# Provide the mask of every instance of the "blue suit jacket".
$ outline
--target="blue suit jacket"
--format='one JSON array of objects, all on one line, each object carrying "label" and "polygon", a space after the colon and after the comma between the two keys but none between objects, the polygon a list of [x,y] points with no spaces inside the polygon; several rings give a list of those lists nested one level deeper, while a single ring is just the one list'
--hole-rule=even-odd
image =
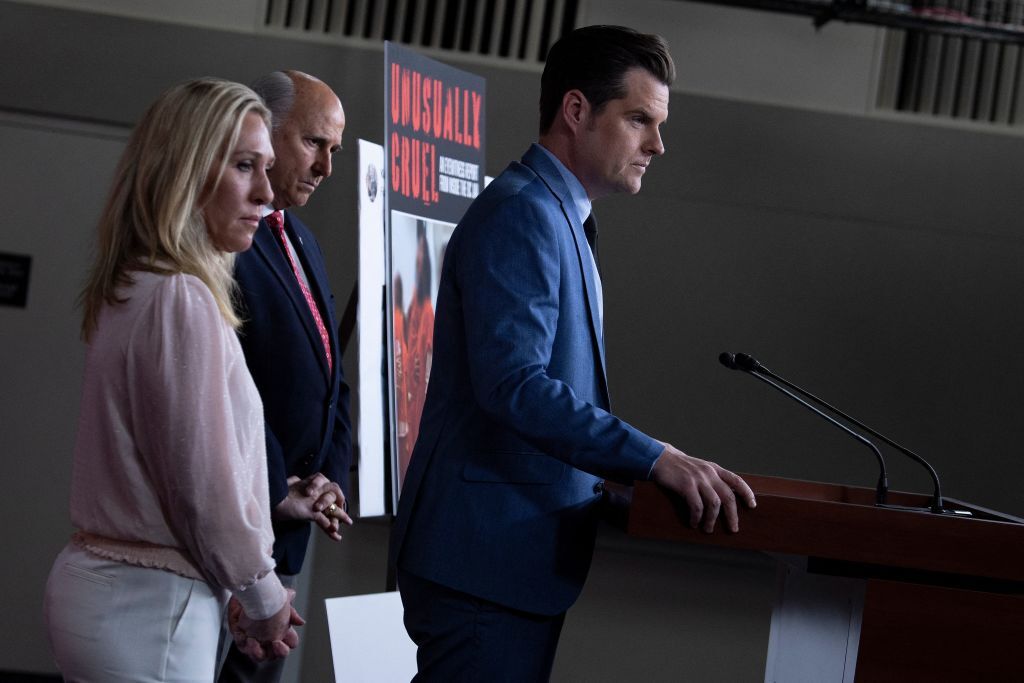
[{"label": "blue suit jacket", "polygon": [[600,476],[626,481],[646,478],[663,445],[609,414],[602,335],[597,326],[597,295],[584,232],[563,179],[542,150],[532,146],[520,163],[513,163],[476,199],[452,235],[443,266],[436,311],[432,371],[418,439],[408,470],[391,539],[391,565],[441,584],[513,608],[541,614],[565,612],[578,596],[590,565],[602,488]]},{"label": "blue suit jacket", "polygon": [[[263,401],[265,422],[271,507],[286,497],[288,476],[305,477],[318,471],[340,484],[347,495],[351,447],[349,412],[349,389],[344,380],[338,342],[334,299],[329,288],[324,260],[311,230],[286,211],[285,226],[304,268],[330,338],[334,370],[328,369],[321,338],[285,253],[269,227],[261,220],[251,249],[237,256],[235,274],[240,289],[244,324],[239,337],[251,373]],[[274,556],[280,573],[295,574],[301,569],[310,533],[309,522],[274,522]]]}]

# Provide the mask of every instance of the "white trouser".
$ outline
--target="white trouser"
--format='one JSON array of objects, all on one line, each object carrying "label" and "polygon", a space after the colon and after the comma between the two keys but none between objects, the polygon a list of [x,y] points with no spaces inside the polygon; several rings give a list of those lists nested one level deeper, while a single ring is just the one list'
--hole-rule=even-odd
[{"label": "white trouser", "polygon": [[211,587],[202,581],[185,578],[164,570],[140,567],[101,558],[69,544],[56,559],[46,584],[44,612],[49,639],[57,663],[66,681],[106,683],[209,683],[215,676],[218,636],[228,592]]}]

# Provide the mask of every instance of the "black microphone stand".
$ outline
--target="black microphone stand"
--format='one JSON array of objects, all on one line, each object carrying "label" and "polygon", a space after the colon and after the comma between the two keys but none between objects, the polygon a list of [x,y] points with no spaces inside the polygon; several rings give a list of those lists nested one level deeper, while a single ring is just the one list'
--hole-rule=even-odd
[{"label": "black microphone stand", "polygon": [[914,460],[927,469],[933,483],[933,495],[929,510],[936,514],[947,514],[951,512],[945,508],[939,477],[935,470],[924,458],[840,410],[822,399],[779,376],[770,370],[750,355],[743,353],[738,353],[733,356],[736,369],[741,369],[758,378],[764,380],[770,378],[804,396],[855,426],[865,431]]},{"label": "black microphone stand", "polygon": [[839,428],[872,450],[879,464],[879,477],[876,485],[875,496],[875,502],[877,506],[887,505],[888,481],[886,467],[884,459],[879,449],[869,440],[832,417],[780,384],[750,368],[742,366],[738,361],[739,354],[722,353],[719,358],[723,365],[732,369],[742,370],[775,388],[835,426]]}]

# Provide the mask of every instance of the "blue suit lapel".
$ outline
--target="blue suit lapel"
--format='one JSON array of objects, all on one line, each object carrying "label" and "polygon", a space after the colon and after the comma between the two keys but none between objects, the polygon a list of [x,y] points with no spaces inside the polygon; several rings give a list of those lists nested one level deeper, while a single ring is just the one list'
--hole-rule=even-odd
[{"label": "blue suit lapel", "polygon": [[[330,376],[323,350],[322,342],[314,320],[296,279],[294,272],[276,237],[263,220],[256,233],[252,247],[260,257],[264,259],[282,286],[292,304],[305,332],[326,377]],[[319,283],[314,285],[315,278],[310,274],[311,268],[305,268],[311,285],[316,287],[314,296],[319,296],[321,289]],[[332,354],[336,359],[334,336],[326,319],[325,320],[332,346]],[[292,239],[296,252],[302,250],[301,241]],[[285,211],[286,227],[291,219]],[[308,258],[303,258],[304,266]]]},{"label": "blue suit lapel", "polygon": [[571,195],[560,174],[543,151],[532,145],[521,161],[533,170],[548,187],[558,202],[562,215],[570,230],[574,241],[581,274],[584,282],[590,325],[594,344],[600,363],[600,384],[607,402],[608,397],[603,336],[599,323],[598,287],[594,279],[594,272],[590,265],[591,257],[582,224],[576,216]]}]

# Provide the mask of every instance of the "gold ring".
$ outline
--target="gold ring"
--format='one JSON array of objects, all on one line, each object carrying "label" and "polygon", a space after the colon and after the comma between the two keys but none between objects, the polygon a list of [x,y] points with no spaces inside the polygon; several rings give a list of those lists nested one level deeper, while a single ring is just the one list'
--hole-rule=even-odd
[{"label": "gold ring", "polygon": [[325,516],[329,516],[334,513],[334,512],[337,508],[336,504],[332,503],[325,511]]}]

